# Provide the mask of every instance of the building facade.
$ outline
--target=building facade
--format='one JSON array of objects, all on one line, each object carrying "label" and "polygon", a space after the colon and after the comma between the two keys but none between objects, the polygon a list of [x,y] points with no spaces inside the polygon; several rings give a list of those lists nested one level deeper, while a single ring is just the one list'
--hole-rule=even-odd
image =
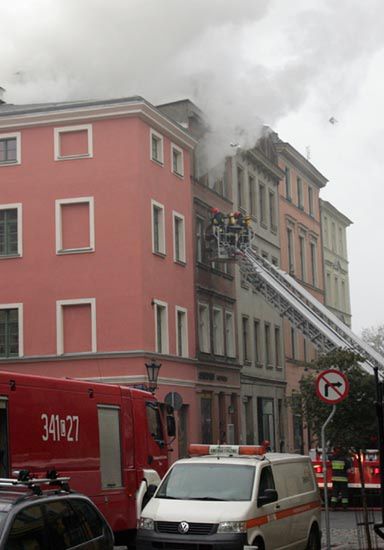
[{"label": "building facade", "polygon": [[[280,225],[281,268],[292,276],[320,302],[324,303],[323,251],[320,215],[320,206],[319,193],[328,181],[312,164],[287,142],[284,142],[274,133],[273,138],[279,157],[279,165],[285,176],[280,184],[279,193]],[[287,388],[286,395],[288,404],[295,407],[288,406],[287,439],[287,451],[292,452],[307,452],[311,444],[311,435],[303,424],[303,416],[293,412],[297,406],[299,382],[307,366],[317,355],[316,350],[309,340],[285,319],[284,323],[285,361]]]},{"label": "building facade", "polygon": [[185,455],[187,441],[200,439],[200,427],[197,422],[195,343],[195,308],[194,285],[195,268],[192,227],[191,153],[196,143],[188,132],[140,97],[126,99],[18,106],[5,103],[0,104],[0,256],[2,279],[0,291],[0,368],[61,377],[65,376],[126,384],[146,383],[145,363],[154,359],[162,364],[157,393],[161,402],[169,394],[178,394],[178,437],[175,443],[175,455]]},{"label": "building facade", "polygon": [[[242,425],[242,443],[259,444],[268,439],[273,450],[283,450],[285,446],[285,375],[283,329],[281,316],[243,277],[238,266],[236,266],[237,324],[239,347],[239,359],[242,366],[241,377]],[[278,185],[284,174],[277,165],[277,154],[271,138],[267,134],[261,138],[253,149],[238,152],[231,160],[234,201],[234,209],[250,217],[254,236],[252,245],[257,253],[275,265],[280,265],[279,210]]]},{"label": "building facade", "polygon": [[235,268],[232,263],[218,261],[208,238],[212,219],[212,209],[216,208],[225,214],[233,211],[233,185],[230,162],[222,152],[219,163],[211,164],[207,147],[206,137],[208,130],[204,115],[190,100],[183,100],[159,106],[160,110],[188,129],[199,142],[194,151],[194,169],[192,177],[194,236],[195,240],[195,280],[196,328],[197,386],[199,409],[200,441],[204,443],[239,443],[241,436],[241,405],[240,372],[236,331],[236,299]]},{"label": "building facade", "polygon": [[353,223],[349,219],[331,204],[327,201],[320,199],[322,229],[323,245],[324,274],[325,282],[325,305],[342,321],[349,327],[351,327],[350,288],[349,281],[349,265],[347,251],[347,228]]}]

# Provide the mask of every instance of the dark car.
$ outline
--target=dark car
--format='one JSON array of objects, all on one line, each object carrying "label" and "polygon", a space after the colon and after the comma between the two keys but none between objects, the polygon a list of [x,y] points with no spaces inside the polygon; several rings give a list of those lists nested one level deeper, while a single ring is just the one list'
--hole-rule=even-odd
[{"label": "dark car", "polygon": [[[24,479],[13,480],[9,479],[0,479],[0,550],[65,550],[75,548],[79,550],[106,550],[113,549],[114,541],[112,530],[103,516],[88,497],[70,490],[68,484],[68,478],[45,479],[41,480],[31,479],[24,474]],[[44,484],[49,487],[45,490],[40,489]],[[52,489],[52,484],[57,487]]]}]

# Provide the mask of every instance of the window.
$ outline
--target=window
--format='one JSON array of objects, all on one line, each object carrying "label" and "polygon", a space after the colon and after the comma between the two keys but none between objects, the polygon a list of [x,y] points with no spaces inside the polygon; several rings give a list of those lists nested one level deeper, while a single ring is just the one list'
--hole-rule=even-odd
[{"label": "window", "polygon": [[291,355],[292,359],[296,359],[296,335],[295,330],[292,326],[290,331],[291,339]]},{"label": "window", "polygon": [[261,364],[260,363],[260,359],[261,355],[260,350],[260,323],[258,320],[254,320],[253,326],[254,330],[254,354],[255,362],[256,366]]},{"label": "window", "polygon": [[[202,443],[206,443],[210,444],[213,440],[212,411],[212,398],[211,394],[207,393],[202,395],[200,403],[201,432],[201,439]],[[187,479],[184,477],[185,481]]]},{"label": "window", "polygon": [[266,190],[264,185],[260,185],[259,190],[259,198],[260,218],[260,222],[265,225],[266,223]]},{"label": "window", "polygon": [[313,286],[316,286],[317,280],[317,248],[316,243],[312,242],[310,244],[310,250],[311,270],[311,282]]},{"label": "window", "polygon": [[171,162],[172,172],[181,177],[185,176],[184,175],[184,165],[183,150],[175,145],[171,143]]},{"label": "window", "polygon": [[268,440],[270,444],[272,451],[275,447],[275,438],[274,415],[274,403],[273,399],[267,398],[258,397],[257,400],[259,437],[259,441]]},{"label": "window", "polygon": [[336,226],[334,222],[332,222],[331,225],[331,248],[333,252],[336,252]]},{"label": "window", "polygon": [[5,304],[0,306],[0,357],[4,358],[7,357],[21,357],[23,354],[23,310],[22,304]]},{"label": "window", "polygon": [[237,166],[237,178],[238,198],[238,204],[239,208],[245,208],[244,186],[244,173],[243,169],[239,166]]},{"label": "window", "polygon": [[270,223],[270,227],[272,231],[276,231],[277,229],[276,215],[276,211],[275,194],[271,192],[269,192],[269,209]]},{"label": "window", "polygon": [[210,351],[210,328],[209,309],[208,305],[200,303],[198,307],[198,323],[199,323],[198,327],[199,343],[200,351],[207,353],[211,352]]},{"label": "window", "polygon": [[299,236],[299,242],[300,262],[300,277],[302,281],[305,281],[305,240],[304,236],[300,235]]},{"label": "window", "polygon": [[95,298],[83,298],[85,299],[67,300],[61,300],[56,302],[57,340],[57,354],[61,355],[65,353],[97,352],[96,335],[96,302]]},{"label": "window", "polygon": [[56,254],[63,254],[85,252],[91,252],[95,250],[94,211],[94,201],[93,197],[81,197],[79,198],[73,198],[56,200]]},{"label": "window", "polygon": [[173,212],[173,224],[174,246],[174,262],[181,262],[185,263],[186,259],[185,248],[185,225],[184,216],[180,214]]},{"label": "window", "polygon": [[[12,524],[9,534],[7,538],[5,547],[10,549],[31,548],[41,549],[46,548],[46,540],[45,525],[41,505],[32,505],[25,508],[18,512]],[[63,548],[63,543],[56,548],[60,549]]]},{"label": "window", "polygon": [[51,547],[57,550],[64,550],[82,546],[87,540],[85,533],[79,524],[79,520],[69,502],[63,499],[62,499],[52,502],[52,501],[45,504],[47,531]]},{"label": "window", "polygon": [[228,357],[235,357],[235,349],[234,326],[234,317],[232,312],[226,311],[225,314],[225,321],[226,343],[226,353]]},{"label": "window", "polygon": [[271,355],[271,331],[269,323],[265,323],[264,327],[265,347],[265,362],[267,367],[272,366]]},{"label": "window", "polygon": [[9,204],[7,205],[0,205],[0,257],[5,256],[22,256],[22,208],[21,204]]},{"label": "window", "polygon": [[99,440],[100,454],[100,460],[101,482],[103,489],[112,489],[122,486],[121,442],[120,429],[120,411],[119,407],[110,405],[97,405],[98,419]]},{"label": "window", "polygon": [[81,125],[75,126],[57,128],[54,129],[54,160],[70,160],[84,158],[89,158],[93,157],[93,148],[92,125]]},{"label": "window", "polygon": [[223,329],[223,312],[221,308],[215,308],[214,306],[213,311],[213,353],[216,355],[224,355]]},{"label": "window", "polygon": [[152,203],[152,249],[153,253],[160,254],[166,254],[165,237],[165,213],[163,205],[159,204],[152,200],[151,205]]},{"label": "window", "polygon": [[289,274],[294,274],[295,269],[294,262],[293,240],[293,233],[292,229],[288,228],[287,229],[287,237],[288,257],[288,268]]},{"label": "window", "polygon": [[196,258],[197,262],[203,262],[204,258],[204,221],[202,218],[198,217],[196,219]]},{"label": "window", "polygon": [[338,309],[340,307],[339,298],[339,286],[338,277],[335,276],[334,280],[335,296],[335,307]]},{"label": "window", "polygon": [[86,539],[89,540],[102,536],[103,532],[103,523],[100,517],[94,508],[87,502],[83,500],[77,499],[71,499],[70,503],[75,510],[77,516],[83,527],[86,532]]},{"label": "window", "polygon": [[324,231],[324,245],[327,247],[329,247],[329,232],[328,223],[328,219],[325,215],[324,217],[323,223]]},{"label": "window", "polygon": [[275,327],[274,332],[274,336],[275,336],[274,340],[275,344],[275,366],[276,368],[280,368],[282,367],[281,358],[281,344],[280,331],[280,327]]},{"label": "window", "polygon": [[154,300],[155,318],[155,326],[156,346],[156,350],[158,353],[167,354],[169,350],[168,341],[168,307],[167,303],[158,300]]},{"label": "window", "polygon": [[249,181],[248,179],[249,185],[249,211],[252,216],[256,216],[256,182],[254,177],[253,176],[249,176]]},{"label": "window", "polygon": [[313,189],[308,184],[308,204],[309,212],[310,216],[314,216],[314,212],[313,193]]},{"label": "window", "polygon": [[0,166],[5,165],[20,164],[21,160],[20,133],[12,133],[10,134],[0,134]]},{"label": "window", "polygon": [[285,181],[286,199],[290,201],[291,201],[291,188],[290,175],[290,171],[289,167],[285,167]]},{"label": "window", "polygon": [[303,184],[301,178],[297,177],[297,195],[298,205],[299,209],[303,210],[304,209],[303,196]]},{"label": "window", "polygon": [[249,360],[249,321],[248,317],[244,316],[242,316],[242,329],[243,351],[243,361],[245,362]]},{"label": "window", "polygon": [[183,357],[188,357],[188,341],[187,318],[187,310],[183,308],[176,306],[176,343],[177,355]]},{"label": "window", "polygon": [[151,129],[150,134],[150,158],[158,163],[163,164],[164,160],[163,149],[163,136]]},{"label": "window", "polygon": [[338,244],[339,248],[338,249],[339,255],[343,255],[344,251],[343,240],[343,231],[341,227],[339,227],[338,230],[338,237],[339,235]]}]

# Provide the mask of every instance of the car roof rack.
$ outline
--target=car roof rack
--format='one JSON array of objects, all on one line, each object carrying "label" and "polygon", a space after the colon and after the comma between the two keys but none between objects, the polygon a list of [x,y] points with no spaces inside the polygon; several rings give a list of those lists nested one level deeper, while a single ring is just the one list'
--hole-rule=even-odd
[{"label": "car roof rack", "polygon": [[0,478],[0,490],[6,488],[14,487],[21,488],[26,488],[31,489],[32,493],[39,496],[43,494],[41,487],[43,485],[57,487],[59,491],[71,492],[69,484],[70,477],[58,477],[56,470],[51,470],[47,472],[46,477],[40,478],[31,476],[29,470],[21,470],[13,473],[18,476],[15,478]]}]

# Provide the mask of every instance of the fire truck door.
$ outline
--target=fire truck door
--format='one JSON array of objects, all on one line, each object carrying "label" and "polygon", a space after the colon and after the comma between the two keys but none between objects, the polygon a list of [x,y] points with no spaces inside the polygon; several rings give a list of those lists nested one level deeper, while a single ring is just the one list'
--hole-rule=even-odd
[{"label": "fire truck door", "polygon": [[0,398],[0,477],[9,477],[9,469],[8,436],[8,402],[6,398]]}]

